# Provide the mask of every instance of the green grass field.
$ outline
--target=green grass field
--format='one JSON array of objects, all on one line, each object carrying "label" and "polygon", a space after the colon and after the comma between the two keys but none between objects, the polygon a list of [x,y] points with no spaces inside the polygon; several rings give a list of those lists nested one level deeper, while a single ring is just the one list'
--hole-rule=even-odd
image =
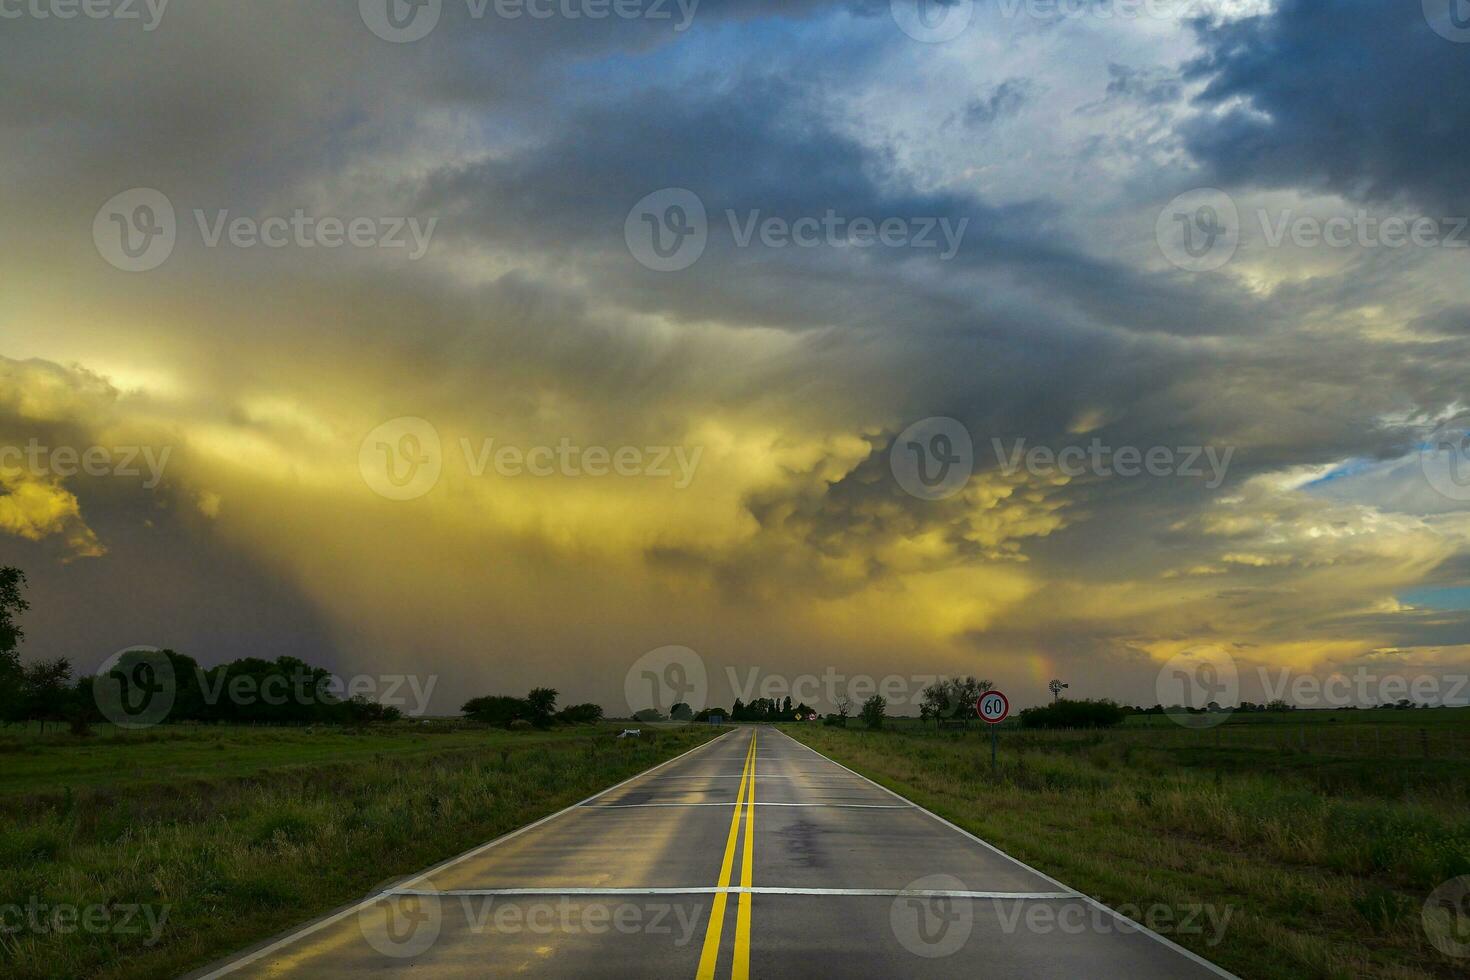
[{"label": "green grass field", "polygon": [[1171,931],[1165,916],[1158,931],[1246,978],[1464,977],[1467,963],[1439,953],[1425,936],[1420,910],[1433,888],[1470,870],[1470,710],[1392,712],[1296,712],[1277,726],[1247,715],[1207,731],[1136,725],[1104,732],[1036,732],[1011,728],[999,732],[999,772],[992,775],[988,732],[944,730],[906,721],[881,732],[813,726],[784,726],[795,737],[975,833],[1029,864],[1115,907],[1173,909],[1176,923],[1191,906],[1206,905],[1229,920],[1223,931]]},{"label": "green grass field", "polygon": [[0,730],[0,975],[7,977],[149,977],[180,974],[357,898],[390,878],[409,874],[559,809],[720,734],[721,728],[645,726],[644,739],[614,740],[612,726],[521,732],[407,723],[364,730],[164,727],[138,733],[102,732],[91,738]]}]

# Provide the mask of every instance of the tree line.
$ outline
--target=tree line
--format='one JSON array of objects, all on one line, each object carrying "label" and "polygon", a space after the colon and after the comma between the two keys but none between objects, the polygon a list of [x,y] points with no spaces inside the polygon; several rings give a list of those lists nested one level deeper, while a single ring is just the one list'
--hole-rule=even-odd
[{"label": "tree line", "polygon": [[555,709],[560,692],[550,688],[535,688],[523,698],[495,695],[482,696],[467,701],[461,708],[462,713],[471,720],[490,725],[512,729],[519,728],[549,728],[556,724],[589,724],[601,721],[604,713],[601,705],[585,703]]},{"label": "tree line", "polygon": [[[124,652],[103,678],[122,701],[143,707],[157,697],[166,710],[152,721],[217,723],[322,724],[358,724],[395,721],[402,716],[398,708],[377,703],[361,695],[342,699],[332,691],[336,678],[327,670],[290,656],[268,660],[249,656],[205,670],[192,657],[170,650]],[[66,657],[21,663],[18,649],[25,635],[16,618],[30,607],[23,593],[27,578],[18,568],[0,567],[0,724],[39,722],[43,731],[48,723],[67,724],[77,734],[86,734],[94,724],[119,720],[101,710],[95,676],[74,677],[74,667]]]}]

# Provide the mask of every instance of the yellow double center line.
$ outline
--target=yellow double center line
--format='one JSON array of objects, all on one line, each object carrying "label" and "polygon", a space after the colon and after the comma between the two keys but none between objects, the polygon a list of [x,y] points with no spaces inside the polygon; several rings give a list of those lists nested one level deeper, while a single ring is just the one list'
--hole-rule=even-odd
[{"label": "yellow double center line", "polygon": [[[741,887],[753,887],[753,838],[756,738],[753,731],[750,746],[746,757],[722,864],[718,886],[722,890],[716,893],[704,942],[696,980],[714,980],[727,904],[727,894],[723,889],[730,887],[743,810],[745,814],[744,848],[741,872]],[[732,976],[735,980],[748,980],[749,973],[751,909],[751,893],[743,892],[739,895]]]}]

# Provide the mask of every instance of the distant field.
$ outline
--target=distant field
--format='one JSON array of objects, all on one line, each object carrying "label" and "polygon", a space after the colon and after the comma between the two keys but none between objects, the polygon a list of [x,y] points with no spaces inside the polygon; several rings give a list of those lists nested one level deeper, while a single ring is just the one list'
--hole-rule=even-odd
[{"label": "distant field", "polygon": [[[1470,707],[1422,710],[1301,710],[1286,712],[1237,712],[1222,716],[1186,716],[1203,727],[1186,727],[1164,715],[1130,715],[1120,728],[1108,732],[1111,739],[1141,739],[1147,745],[1166,744],[1173,748],[1232,749],[1375,759],[1416,758],[1470,760]],[[935,723],[900,717],[886,722],[895,732],[934,733]],[[1026,730],[1027,737],[1040,740],[1072,741],[1077,732]],[[1000,726],[1003,736],[1021,730],[1015,716]],[[979,732],[983,725],[977,719],[968,724],[971,733]]]},{"label": "distant field", "polygon": [[0,932],[0,977],[147,977],[177,975],[364,895],[388,879],[412,873],[563,807],[720,734],[723,728],[646,726],[644,739],[614,740],[615,726],[569,728],[542,733],[405,724],[370,730],[162,727],[139,733],[106,732],[87,739],[0,730],[0,905],[107,910],[115,925],[60,934],[48,928]]},{"label": "distant field", "polygon": [[1419,912],[1433,888],[1470,870],[1470,710],[1293,712],[1279,725],[1240,715],[1214,730],[1189,731],[1164,718],[1161,727],[1131,726],[1106,732],[1036,732],[1011,728],[1000,732],[999,775],[992,776],[987,734],[902,723],[882,732],[812,726],[783,726],[790,734],[968,829],[1035,867],[1115,907],[1182,909],[1203,904],[1230,918],[1222,936],[1160,927],[1160,932],[1244,977],[1416,978],[1465,976],[1465,961],[1445,957],[1426,940]]},{"label": "distant field", "polygon": [[360,729],[287,727],[167,726],[132,732],[100,727],[94,737],[78,739],[53,724],[47,734],[0,727],[0,795],[21,792],[108,787],[151,782],[174,784],[184,780],[247,775],[282,767],[336,764],[388,753],[399,759],[461,748],[483,748],[503,740],[520,747],[541,742],[587,737],[587,729],[563,729],[515,734],[487,731],[449,722],[428,725],[404,724]]}]

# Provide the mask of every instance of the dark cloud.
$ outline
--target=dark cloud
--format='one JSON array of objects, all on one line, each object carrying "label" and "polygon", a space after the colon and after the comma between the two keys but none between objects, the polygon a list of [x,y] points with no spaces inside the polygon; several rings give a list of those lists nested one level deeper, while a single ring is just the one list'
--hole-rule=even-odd
[{"label": "dark cloud", "polygon": [[1231,183],[1315,188],[1375,202],[1403,198],[1441,214],[1470,214],[1470,190],[1465,162],[1470,148],[1470,102],[1461,96],[1470,86],[1470,62],[1465,45],[1451,42],[1432,30],[1421,3],[1374,0],[1283,0],[1268,14],[1220,24],[1198,21],[1195,28],[1206,52],[1189,67],[1188,77],[1206,83],[1198,102],[1214,110],[1184,127],[1189,149]]}]

